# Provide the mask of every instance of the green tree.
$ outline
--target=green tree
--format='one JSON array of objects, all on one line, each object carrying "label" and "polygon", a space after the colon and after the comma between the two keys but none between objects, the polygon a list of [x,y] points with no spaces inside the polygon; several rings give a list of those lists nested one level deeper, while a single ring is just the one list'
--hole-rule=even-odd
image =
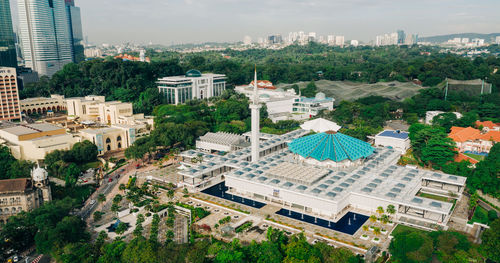
[{"label": "green tree", "polygon": [[12,155],[9,148],[7,146],[1,145],[0,146],[0,179],[8,179],[10,178],[9,171],[11,168],[12,164],[16,162],[15,158]]},{"label": "green tree", "polygon": [[389,252],[391,253],[392,257],[395,262],[406,262],[410,263],[415,262],[428,262],[432,259],[433,247],[433,240],[428,236],[425,233],[409,231],[403,231],[403,232],[395,234],[389,246]]},{"label": "green tree", "polygon": [[500,262],[500,219],[496,219],[493,223],[490,224],[490,228],[485,230],[482,236],[482,244],[481,248],[485,256],[495,262]]},{"label": "green tree", "polygon": [[65,179],[66,187],[72,187],[76,185],[79,175],[80,177],[81,172],[77,165],[73,163],[72,163],[66,168],[65,173]]},{"label": "green tree", "polygon": [[24,160],[17,160],[13,162],[12,163],[9,170],[7,171],[8,177],[13,179],[16,178],[29,178],[31,174],[31,170],[33,169],[34,165],[34,163],[30,161]]}]

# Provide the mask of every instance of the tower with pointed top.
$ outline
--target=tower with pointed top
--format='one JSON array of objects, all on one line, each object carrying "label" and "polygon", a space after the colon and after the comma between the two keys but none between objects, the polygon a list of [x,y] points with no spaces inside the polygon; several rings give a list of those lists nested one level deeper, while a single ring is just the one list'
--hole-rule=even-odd
[{"label": "tower with pointed top", "polygon": [[259,146],[260,140],[260,111],[261,105],[259,104],[258,87],[257,73],[255,67],[254,80],[254,86],[252,104],[250,105],[251,113],[251,146],[252,162],[254,163],[258,162],[260,153],[260,144]]}]

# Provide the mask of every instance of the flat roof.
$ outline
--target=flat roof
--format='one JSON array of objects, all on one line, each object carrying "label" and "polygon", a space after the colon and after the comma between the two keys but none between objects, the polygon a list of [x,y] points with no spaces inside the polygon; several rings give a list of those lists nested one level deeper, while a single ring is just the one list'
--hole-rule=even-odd
[{"label": "flat roof", "polygon": [[[286,151],[263,158],[267,163],[257,168],[247,167],[231,171],[226,177],[256,183],[275,188],[312,196],[337,203],[352,194],[367,196],[374,198],[407,205],[412,207],[443,214],[448,212],[453,204],[415,196],[422,187],[422,179],[430,177],[434,173],[441,175],[441,181],[450,184],[456,184],[465,185],[465,177],[448,175],[440,172],[418,169],[396,165],[400,153],[392,149],[384,148],[377,148],[375,153],[364,165],[349,171],[335,170],[308,164],[288,165],[293,153]],[[293,180],[293,175],[289,179],[285,176],[278,177],[269,172],[279,167],[288,167],[288,169],[280,169],[280,174],[294,174],[300,165],[302,170],[325,169],[328,173],[310,184]],[[257,170],[268,171],[264,174],[259,174]],[[311,180],[315,179],[310,174]],[[450,176],[458,178],[450,178]],[[417,202],[414,198],[421,202]]]},{"label": "flat roof", "polygon": [[37,133],[65,129],[58,126],[52,124],[46,123],[41,123],[37,124],[20,124],[10,127],[2,129],[4,131],[14,135],[19,136]]},{"label": "flat roof", "polygon": [[409,133],[404,131],[386,130],[383,131],[375,136],[388,137],[399,139],[403,139],[404,140],[409,138]]},{"label": "flat roof", "polygon": [[330,172],[326,169],[319,168],[313,167],[309,167],[291,163],[287,162],[283,162],[272,167],[268,170],[266,174],[274,177],[278,179],[287,180],[293,182],[305,184],[309,185],[317,181],[327,175]]}]

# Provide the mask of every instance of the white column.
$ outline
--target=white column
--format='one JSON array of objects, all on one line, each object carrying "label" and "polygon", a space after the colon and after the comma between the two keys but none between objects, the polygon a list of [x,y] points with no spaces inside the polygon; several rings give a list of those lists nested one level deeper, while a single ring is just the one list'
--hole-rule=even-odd
[{"label": "white column", "polygon": [[261,105],[257,104],[257,105],[253,104],[251,106],[250,104],[251,112],[251,123],[252,127],[251,134],[251,144],[252,162],[256,163],[257,162],[259,161],[259,156],[260,148],[259,150],[260,130],[260,111]]}]

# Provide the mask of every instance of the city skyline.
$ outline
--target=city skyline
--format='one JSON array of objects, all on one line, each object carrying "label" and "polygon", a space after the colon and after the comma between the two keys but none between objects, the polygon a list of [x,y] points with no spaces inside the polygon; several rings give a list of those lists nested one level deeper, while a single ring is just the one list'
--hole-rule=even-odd
[{"label": "city skyline", "polygon": [[445,0],[435,1],[427,0],[415,2],[406,0],[397,2],[392,0],[374,1],[359,0],[353,1],[342,0],[338,1],[306,1],[294,0],[252,1],[214,0],[209,3],[199,0],[178,0],[170,2],[151,0],[146,4],[142,2],[126,0],[108,0],[104,1],[88,0],[79,2],[82,12],[82,20],[85,34],[91,42],[116,44],[125,42],[166,44],[213,42],[230,42],[241,41],[246,34],[255,39],[272,34],[286,34],[292,31],[313,31],[321,35],[344,35],[346,39],[358,39],[365,42],[375,39],[376,35],[401,29],[424,36],[469,32],[488,33],[500,32],[500,18],[494,12],[500,8],[500,2],[491,0],[480,0],[473,3],[464,0],[456,1]]}]

